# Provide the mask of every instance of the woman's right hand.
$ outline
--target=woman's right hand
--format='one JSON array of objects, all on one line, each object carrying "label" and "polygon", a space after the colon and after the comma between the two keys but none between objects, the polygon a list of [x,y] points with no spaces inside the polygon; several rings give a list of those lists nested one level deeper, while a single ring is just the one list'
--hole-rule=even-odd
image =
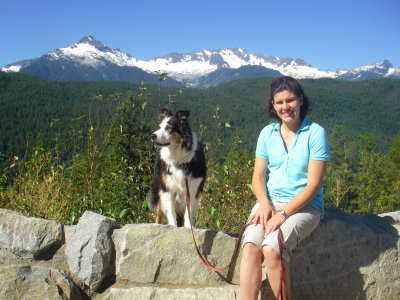
[{"label": "woman's right hand", "polygon": [[259,206],[255,212],[250,216],[249,221],[250,222],[254,222],[255,225],[260,224],[263,229],[266,228],[268,220],[272,217],[273,210],[272,209],[268,202],[259,202]]},{"label": "woman's right hand", "polygon": [[266,168],[266,164],[267,164],[266,160],[258,157],[255,158],[253,177],[252,175],[252,189],[255,196],[258,201],[259,205],[255,213],[250,216],[249,220],[254,222],[255,225],[260,224],[263,229],[265,229],[267,225],[268,220],[272,217],[273,211],[269,203],[269,200],[266,193],[265,182]]}]

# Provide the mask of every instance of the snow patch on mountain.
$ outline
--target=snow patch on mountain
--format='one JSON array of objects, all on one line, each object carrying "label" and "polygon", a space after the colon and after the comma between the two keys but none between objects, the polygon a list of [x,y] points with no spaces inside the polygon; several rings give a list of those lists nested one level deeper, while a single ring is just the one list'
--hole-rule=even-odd
[{"label": "snow patch on mountain", "polygon": [[1,71],[6,72],[19,72],[22,66],[23,65],[11,65],[9,66],[7,68],[7,66],[1,69]]},{"label": "snow patch on mountain", "polygon": [[29,60],[23,60],[10,64],[7,65],[0,69],[1,71],[6,72],[20,72],[21,69],[29,65],[34,61],[37,59],[31,59]]},{"label": "snow patch on mountain", "polygon": [[387,75],[385,76],[388,77],[395,77],[400,78],[400,68],[390,68],[388,71]]},{"label": "snow patch on mountain", "polygon": [[148,61],[138,61],[136,66],[148,72],[154,73],[159,72],[165,72],[171,77],[178,80],[187,80],[196,78],[207,74],[215,71],[218,67],[214,65],[210,65],[208,62],[200,61],[195,61],[185,60],[177,62],[172,62],[172,59],[158,58]]}]

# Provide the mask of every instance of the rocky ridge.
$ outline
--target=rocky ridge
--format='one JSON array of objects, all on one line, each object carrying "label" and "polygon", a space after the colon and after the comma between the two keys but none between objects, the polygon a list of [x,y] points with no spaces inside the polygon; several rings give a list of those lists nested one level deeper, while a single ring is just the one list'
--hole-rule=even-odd
[{"label": "rocky ridge", "polygon": [[[209,271],[196,255],[190,230],[155,224],[128,224],[119,229],[113,219],[88,211],[83,214],[77,225],[68,226],[52,221],[29,217],[10,210],[0,209],[0,299],[105,299],[241,299],[238,285],[240,254],[231,267],[220,273]],[[316,231],[301,244],[293,255],[291,266],[293,299],[400,299],[400,261],[399,257],[400,243],[400,211],[379,215],[349,215],[336,208],[329,208]],[[195,229],[195,236],[202,252],[210,263],[219,267],[226,265],[230,259],[237,239],[235,236],[211,230]],[[264,278],[260,299],[273,299],[268,283]]]}]

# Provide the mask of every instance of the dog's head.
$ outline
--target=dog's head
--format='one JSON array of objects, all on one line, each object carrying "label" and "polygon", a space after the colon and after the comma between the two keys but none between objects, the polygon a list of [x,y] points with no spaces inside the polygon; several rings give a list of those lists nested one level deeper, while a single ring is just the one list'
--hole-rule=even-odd
[{"label": "dog's head", "polygon": [[193,139],[191,130],[189,126],[188,119],[190,112],[185,110],[180,110],[174,115],[167,109],[163,108],[161,111],[159,127],[156,131],[152,133],[151,137],[155,145],[159,147],[164,147],[172,145],[180,145],[181,147],[189,150],[192,147]]}]

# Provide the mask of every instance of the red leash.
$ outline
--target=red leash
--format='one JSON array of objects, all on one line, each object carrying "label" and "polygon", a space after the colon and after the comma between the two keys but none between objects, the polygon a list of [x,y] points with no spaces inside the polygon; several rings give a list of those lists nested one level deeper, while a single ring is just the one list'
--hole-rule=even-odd
[{"label": "red leash", "polygon": [[254,223],[250,222],[244,225],[241,230],[237,241],[235,247],[231,260],[227,266],[221,269],[218,269],[210,265],[203,256],[200,251],[198,247],[197,243],[195,239],[193,227],[191,219],[190,208],[190,195],[187,178],[185,178],[186,192],[186,203],[188,211],[189,218],[191,229],[193,239],[196,251],[200,258],[207,268],[215,272],[220,272],[226,270],[233,262],[237,254],[241,238],[246,227]]},{"label": "red leash", "polygon": [[280,280],[277,299],[281,299],[282,300],[284,299],[283,290],[284,272],[283,264],[282,262],[283,244],[282,232],[279,226],[278,228],[278,238],[279,252],[281,269],[280,272]]},{"label": "red leash", "polygon": [[[200,251],[196,242],[193,229],[190,211],[190,194],[189,190],[188,181],[185,177],[186,195],[186,202],[191,229],[193,239],[196,251],[201,260],[205,265],[209,269],[215,272],[220,272],[226,270],[233,262],[237,254],[240,242],[244,231],[247,226],[253,224],[253,222],[246,223],[242,228],[239,234],[235,247],[231,260],[227,266],[221,269],[218,269],[210,265],[203,256]],[[282,255],[283,249],[282,245],[283,243],[282,236],[282,232],[278,226],[279,233],[278,231],[278,239],[280,260],[281,268],[280,277],[280,281],[277,299],[283,300],[283,285],[284,273],[282,261]]]}]

